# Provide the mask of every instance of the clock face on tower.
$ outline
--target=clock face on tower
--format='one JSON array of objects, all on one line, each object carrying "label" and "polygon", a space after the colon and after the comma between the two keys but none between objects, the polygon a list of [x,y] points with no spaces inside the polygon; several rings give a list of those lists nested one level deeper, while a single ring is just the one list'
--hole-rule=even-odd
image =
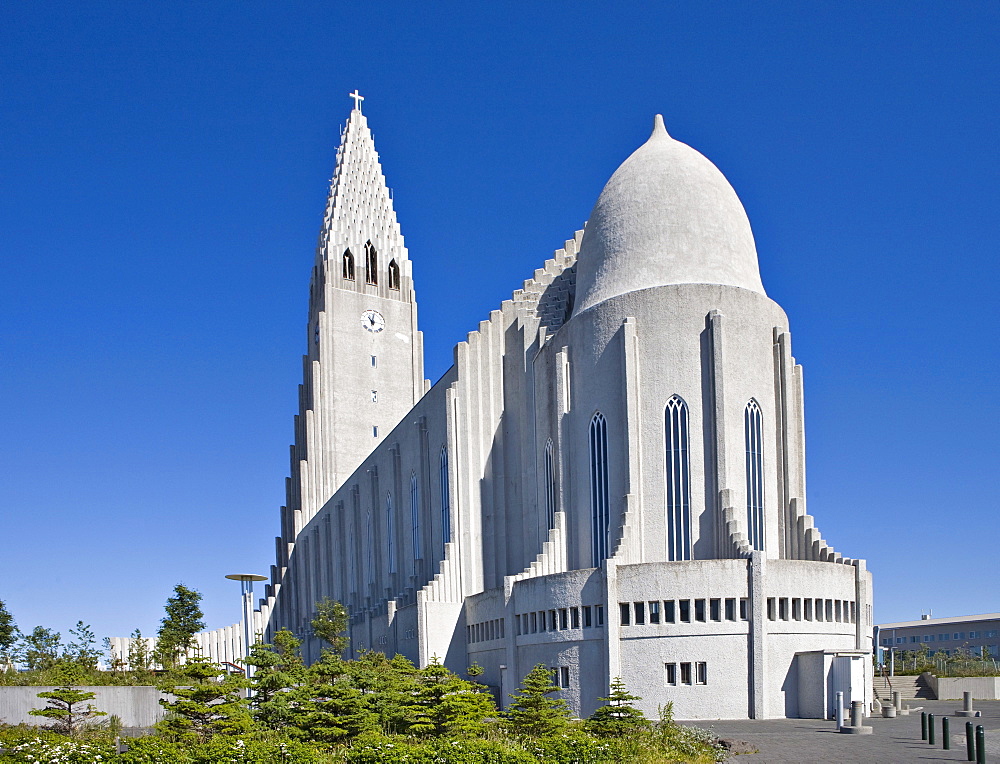
[{"label": "clock face on tower", "polygon": [[385,327],[385,320],[381,313],[373,309],[369,309],[363,312],[361,320],[361,324],[367,331],[375,333],[381,332]]}]

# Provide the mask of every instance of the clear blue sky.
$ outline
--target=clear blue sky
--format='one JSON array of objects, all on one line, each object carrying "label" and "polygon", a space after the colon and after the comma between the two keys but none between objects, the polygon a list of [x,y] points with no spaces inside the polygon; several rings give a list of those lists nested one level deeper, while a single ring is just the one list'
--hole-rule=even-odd
[{"label": "clear blue sky", "polygon": [[23,629],[90,621],[100,636],[154,631],[175,582],[201,590],[210,628],[238,619],[238,588],[224,573],[268,570],[273,555],[306,332],[307,284],[339,130],[355,87],[361,90],[414,265],[430,377],[437,378],[451,363],[451,348],[584,222],[605,180],[649,132],[653,113],[662,112],[671,133],[711,158],[736,187],[754,227],[765,287],[789,314],[797,359],[805,365],[810,508],[826,538],[847,556],[866,558],[875,574],[877,620],[998,611],[998,320],[1000,4],[993,2],[528,3],[132,2],[34,0],[0,5],[0,344],[0,530],[4,568],[0,594]]}]

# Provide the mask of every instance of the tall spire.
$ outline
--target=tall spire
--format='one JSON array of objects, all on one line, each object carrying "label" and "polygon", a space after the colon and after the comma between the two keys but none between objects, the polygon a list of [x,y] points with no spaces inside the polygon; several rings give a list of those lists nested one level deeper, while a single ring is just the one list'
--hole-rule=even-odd
[{"label": "tall spire", "polygon": [[355,104],[342,131],[324,219],[318,243],[319,255],[325,260],[336,262],[348,248],[357,257],[362,256],[366,242],[372,242],[385,263],[394,258],[404,271],[407,254],[392,202],[367,120],[359,107],[363,98],[356,91],[349,96],[355,100]]}]

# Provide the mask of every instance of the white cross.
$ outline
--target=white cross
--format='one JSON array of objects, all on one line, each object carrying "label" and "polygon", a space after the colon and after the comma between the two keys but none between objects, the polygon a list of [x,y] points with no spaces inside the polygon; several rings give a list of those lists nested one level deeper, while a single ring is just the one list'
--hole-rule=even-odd
[{"label": "white cross", "polygon": [[349,94],[349,97],[353,98],[355,102],[354,108],[359,111],[361,111],[360,102],[364,100],[364,97],[360,95],[356,88],[355,91]]}]

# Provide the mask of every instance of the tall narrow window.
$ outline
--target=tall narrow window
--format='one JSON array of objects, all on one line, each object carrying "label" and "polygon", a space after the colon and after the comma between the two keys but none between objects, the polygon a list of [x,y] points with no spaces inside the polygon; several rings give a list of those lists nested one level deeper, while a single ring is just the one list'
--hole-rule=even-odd
[{"label": "tall narrow window", "polygon": [[554,527],[554,518],[556,502],[556,492],[555,475],[553,457],[553,445],[550,438],[545,446],[544,459],[544,480],[545,504],[547,523],[547,527],[550,529]]},{"label": "tall narrow window", "polygon": [[375,248],[369,240],[365,245],[366,267],[366,283],[373,285],[378,285],[378,256]]},{"label": "tall narrow window", "polygon": [[354,257],[349,248],[344,253],[342,259],[342,277],[346,280],[355,280],[355,272]]},{"label": "tall narrow window", "polygon": [[440,453],[440,476],[441,498],[441,517],[442,537],[443,543],[448,544],[451,540],[450,495],[448,452],[446,447],[442,446]]},{"label": "tall narrow window", "polygon": [[592,526],[592,567],[599,567],[607,555],[609,523],[610,519],[608,477],[608,459],[607,422],[599,411],[592,418],[589,435]]},{"label": "tall narrow window", "polygon": [[395,546],[395,532],[391,493],[386,493],[386,536],[387,568],[389,573],[392,574],[396,572]]},{"label": "tall narrow window", "polygon": [[366,546],[367,578],[368,584],[374,584],[373,539],[373,535],[372,516],[370,511],[367,512],[366,531]]},{"label": "tall narrow window", "polygon": [[388,287],[392,290],[400,290],[400,269],[394,258],[388,265]]},{"label": "tall narrow window", "polygon": [[413,555],[415,560],[422,559],[421,541],[420,534],[420,522],[419,491],[417,478],[415,473],[411,473],[410,480],[411,530],[412,528],[412,541]]},{"label": "tall narrow window", "polygon": [[678,395],[673,395],[667,402],[665,417],[666,447],[666,505],[668,536],[668,559],[672,561],[691,559],[690,485],[689,478],[688,429],[688,406]]},{"label": "tall narrow window", "polygon": [[752,547],[757,550],[764,550],[765,546],[763,465],[763,446],[762,442],[763,430],[761,409],[756,400],[751,399],[745,409],[746,478],[747,514],[747,523],[749,540]]}]

